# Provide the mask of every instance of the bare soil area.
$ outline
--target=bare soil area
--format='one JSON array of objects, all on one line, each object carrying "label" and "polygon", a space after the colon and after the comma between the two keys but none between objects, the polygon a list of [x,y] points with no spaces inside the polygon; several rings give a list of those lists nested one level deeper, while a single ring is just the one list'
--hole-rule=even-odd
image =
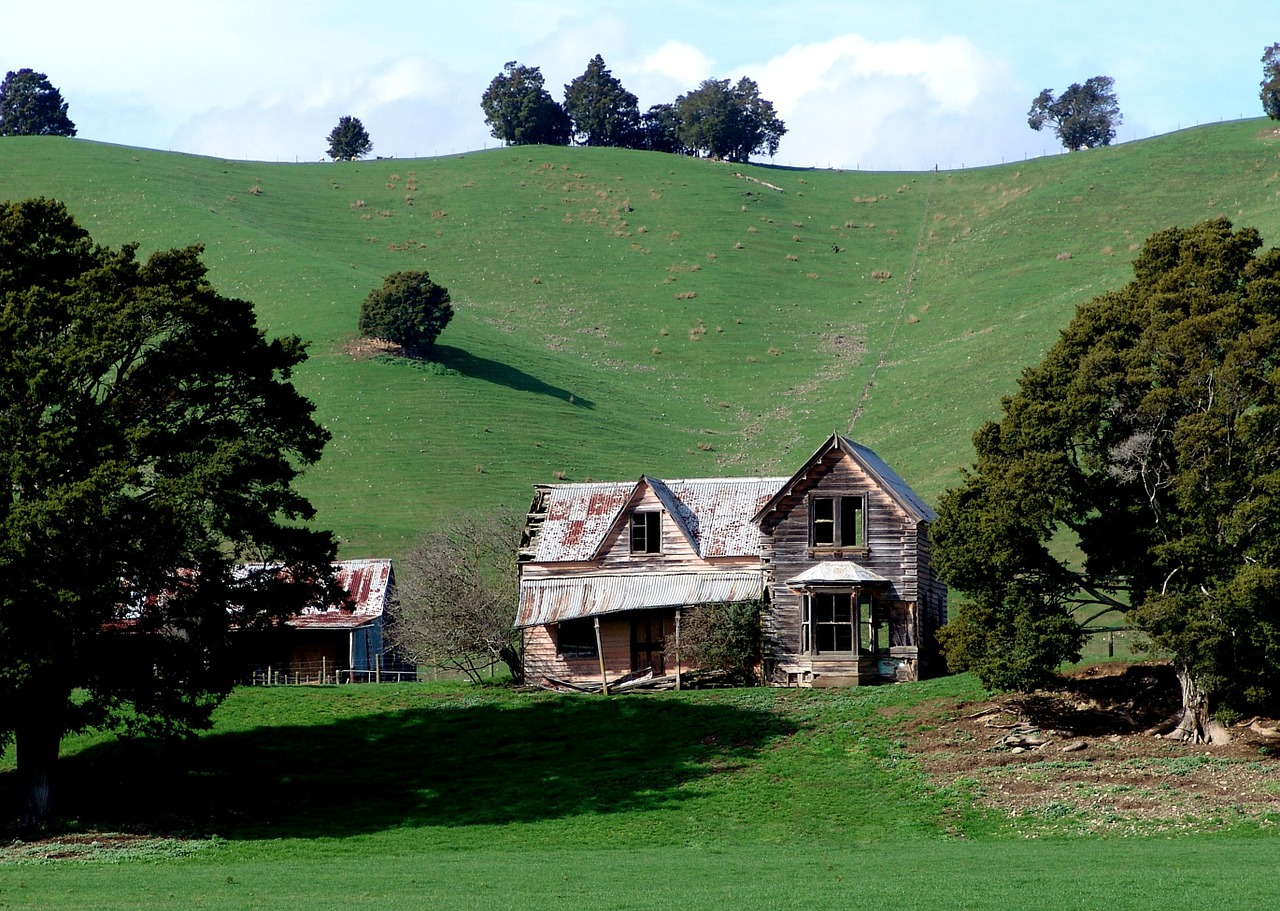
[{"label": "bare soil area", "polygon": [[1247,821],[1280,827],[1280,725],[1267,719],[1248,719],[1230,728],[1231,742],[1223,745],[1191,744],[1167,739],[1158,733],[1179,707],[1179,689],[1171,668],[1161,664],[1102,664],[1074,672],[1057,691],[1002,695],[981,702],[922,705],[919,719],[907,726],[909,751],[939,787],[958,789],[979,805],[1001,811],[1013,820],[1062,832],[1205,830]]}]

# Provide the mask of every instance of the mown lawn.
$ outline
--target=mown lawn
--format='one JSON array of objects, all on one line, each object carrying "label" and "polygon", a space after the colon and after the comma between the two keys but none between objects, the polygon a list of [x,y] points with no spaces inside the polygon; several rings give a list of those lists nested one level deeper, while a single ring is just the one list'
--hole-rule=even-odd
[{"label": "mown lawn", "polygon": [[[737,690],[599,698],[445,684],[238,690],[219,711],[214,731],[181,748],[72,737],[65,748],[63,805],[75,831],[145,834],[144,841],[73,845],[73,859],[39,862],[36,847],[10,846],[0,856],[0,908],[583,908],[845,908],[865,902],[879,908],[1016,908],[1033,901],[1057,908],[1199,908],[1209,893],[1219,908],[1264,908],[1275,887],[1279,844],[1268,826],[1228,827],[1178,837],[1045,838],[1046,826],[973,810],[962,790],[932,787],[905,749],[902,735],[918,707],[981,697],[969,677],[844,692]],[[0,797],[12,799],[13,772],[0,772]]]}]

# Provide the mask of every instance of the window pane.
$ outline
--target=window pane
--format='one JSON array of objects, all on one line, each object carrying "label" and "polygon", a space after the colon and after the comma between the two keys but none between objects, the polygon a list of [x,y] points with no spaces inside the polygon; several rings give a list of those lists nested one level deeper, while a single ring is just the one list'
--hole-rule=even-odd
[{"label": "window pane", "polygon": [[862,524],[862,511],[863,501],[860,496],[840,497],[840,509],[841,523],[840,544],[847,547],[863,545]]},{"label": "window pane", "polygon": [[851,599],[850,595],[843,594],[838,596],[831,596],[833,600],[833,613],[832,618],[835,622],[846,623],[852,623],[852,612]]},{"label": "window pane", "polygon": [[851,625],[839,624],[831,627],[835,634],[835,641],[834,650],[841,651],[853,651],[853,633]]},{"label": "window pane", "polygon": [[831,545],[835,543],[835,502],[833,498],[814,498],[812,505],[812,544],[817,545]]}]

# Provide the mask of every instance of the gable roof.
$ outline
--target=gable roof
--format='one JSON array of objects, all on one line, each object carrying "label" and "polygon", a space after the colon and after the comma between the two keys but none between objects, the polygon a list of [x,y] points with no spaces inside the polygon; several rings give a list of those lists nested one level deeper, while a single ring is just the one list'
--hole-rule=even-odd
[{"label": "gable roof", "polygon": [[773,497],[756,512],[753,521],[760,523],[789,496],[793,493],[796,486],[802,483],[829,452],[838,448],[857,462],[903,510],[916,521],[932,522],[937,518],[936,513],[894,470],[869,448],[837,433],[833,433],[804,464],[801,468],[781,485]]},{"label": "gable roof", "polygon": [[348,630],[375,623],[382,617],[389,601],[394,579],[391,559],[365,559],[361,560],[340,561],[334,564],[336,582],[347,594],[350,604],[341,606],[327,605],[322,608],[312,607],[286,619],[286,625],[300,629],[331,629]]},{"label": "gable roof", "polygon": [[596,560],[611,534],[626,517],[645,485],[651,489],[694,552],[702,558],[750,556],[759,554],[760,531],[752,522],[753,515],[787,479],[780,477],[663,480],[646,475],[636,482],[603,482],[548,485],[537,492],[544,515],[530,543],[533,562],[571,562]]}]

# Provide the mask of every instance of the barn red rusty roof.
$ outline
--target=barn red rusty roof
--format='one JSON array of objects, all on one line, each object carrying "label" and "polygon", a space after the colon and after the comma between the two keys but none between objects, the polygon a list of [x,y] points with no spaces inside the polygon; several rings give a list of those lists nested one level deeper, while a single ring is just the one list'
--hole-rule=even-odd
[{"label": "barn red rusty roof", "polygon": [[598,546],[630,499],[637,486],[637,482],[597,482],[553,485],[547,489],[546,514],[538,536],[534,560],[541,562],[592,560]]},{"label": "barn red rusty roof", "polygon": [[302,629],[330,629],[349,630],[377,622],[381,618],[386,607],[393,582],[392,562],[386,558],[342,561],[334,564],[336,582],[346,591],[352,607],[309,608],[285,621],[289,626]]}]

